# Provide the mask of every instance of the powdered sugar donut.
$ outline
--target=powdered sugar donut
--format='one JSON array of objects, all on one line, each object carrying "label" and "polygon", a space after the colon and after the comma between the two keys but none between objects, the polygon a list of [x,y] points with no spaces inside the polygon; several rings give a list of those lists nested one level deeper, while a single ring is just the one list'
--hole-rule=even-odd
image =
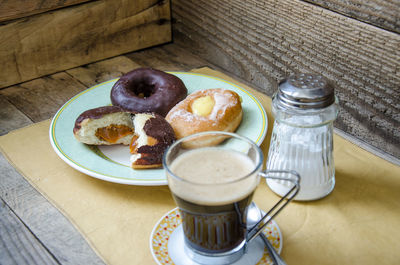
[{"label": "powdered sugar donut", "polygon": [[[188,96],[172,108],[167,115],[166,119],[171,125],[175,132],[177,139],[179,139],[192,134],[205,131],[221,131],[234,132],[242,121],[242,108],[239,95],[235,92],[230,90],[219,88],[196,91]],[[209,146],[218,144],[223,139],[215,140],[205,139],[201,138],[198,143],[199,146]]]}]

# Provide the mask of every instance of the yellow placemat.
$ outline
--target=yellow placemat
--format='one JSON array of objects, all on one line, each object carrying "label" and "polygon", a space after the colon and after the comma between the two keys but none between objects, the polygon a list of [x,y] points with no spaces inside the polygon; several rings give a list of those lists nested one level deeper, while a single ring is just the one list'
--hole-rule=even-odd
[{"label": "yellow placemat", "polygon": [[[397,264],[400,258],[400,168],[369,153],[340,137],[335,135],[334,140],[336,171],[336,186],[332,194],[321,200],[313,202],[294,202],[281,213],[276,220],[283,233],[283,256],[288,264]],[[50,121],[46,121],[10,133],[0,138],[0,149],[21,174],[69,218],[108,264],[154,264],[149,247],[149,236],[154,225],[163,214],[175,207],[167,187],[153,187],[131,186],[109,183],[89,177],[73,169],[63,162],[54,152],[50,144],[48,134]],[[206,68],[194,70],[199,73],[216,76],[234,82],[248,90],[258,98],[267,111],[269,122],[268,135],[261,147],[266,154],[272,126],[272,119],[270,107],[271,99],[264,95],[216,71]],[[278,199],[262,181],[255,195],[255,201],[265,210]]]}]

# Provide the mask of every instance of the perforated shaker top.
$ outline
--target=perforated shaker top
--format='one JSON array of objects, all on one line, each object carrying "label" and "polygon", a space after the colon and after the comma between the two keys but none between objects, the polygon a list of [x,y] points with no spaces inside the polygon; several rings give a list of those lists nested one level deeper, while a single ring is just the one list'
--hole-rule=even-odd
[{"label": "perforated shaker top", "polygon": [[318,109],[327,107],[335,102],[334,88],[327,79],[320,75],[303,73],[292,75],[280,83],[276,96],[280,104],[290,108],[313,109]]}]

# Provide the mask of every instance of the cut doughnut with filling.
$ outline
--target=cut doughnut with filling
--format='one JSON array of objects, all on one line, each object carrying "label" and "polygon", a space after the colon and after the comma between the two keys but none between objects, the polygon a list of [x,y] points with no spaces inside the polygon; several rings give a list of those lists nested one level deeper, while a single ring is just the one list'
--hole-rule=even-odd
[{"label": "cut doughnut with filling", "polygon": [[175,134],[169,123],[160,115],[152,113],[142,113],[134,115],[133,121],[135,132],[130,145],[131,158],[130,156],[131,167],[135,169],[140,169],[160,167],[162,164],[162,157],[166,148],[172,144],[175,140]]},{"label": "cut doughnut with filling", "polygon": [[84,112],[77,118],[73,131],[75,138],[80,142],[91,145],[107,145],[120,144],[129,145],[134,133],[132,118],[133,113],[127,112],[118,107],[112,106],[106,106],[88,110]]},{"label": "cut doughnut with filling", "polygon": [[160,115],[153,113],[134,113],[125,111],[118,107],[112,106],[106,106],[85,111],[77,118],[73,132],[77,140],[83,143],[91,145],[109,145],[120,144],[129,145],[130,153],[126,152],[128,157],[130,155],[130,166],[135,169],[155,168],[162,166],[162,157],[165,150],[175,139],[175,134],[169,123]]}]

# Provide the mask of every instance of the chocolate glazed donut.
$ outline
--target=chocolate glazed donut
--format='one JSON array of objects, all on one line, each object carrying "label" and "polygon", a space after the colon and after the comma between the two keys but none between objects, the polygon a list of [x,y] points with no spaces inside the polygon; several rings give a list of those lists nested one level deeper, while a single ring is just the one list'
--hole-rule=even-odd
[{"label": "chocolate glazed donut", "polygon": [[120,107],[127,111],[136,112],[154,112],[159,114],[164,117],[166,116],[170,109],[187,96],[187,89],[182,81],[177,77],[171,74],[166,73],[162,71],[149,68],[140,68],[129,72],[121,77],[114,85],[111,91],[111,98],[112,104]]}]

